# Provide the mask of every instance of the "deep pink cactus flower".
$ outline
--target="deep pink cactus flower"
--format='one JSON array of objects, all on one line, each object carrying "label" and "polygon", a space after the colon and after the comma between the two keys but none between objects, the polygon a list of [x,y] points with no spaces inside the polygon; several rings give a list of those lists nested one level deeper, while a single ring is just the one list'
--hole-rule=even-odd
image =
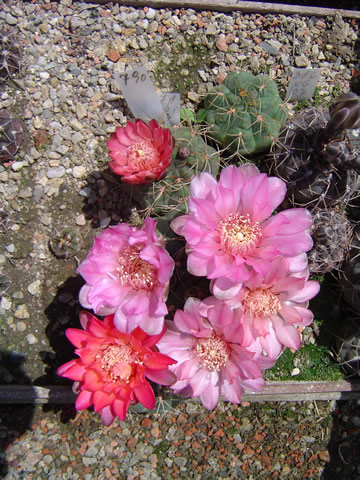
[{"label": "deep pink cactus flower", "polygon": [[138,326],[151,335],[158,334],[162,331],[164,324],[164,318],[168,311],[165,303],[167,298],[169,283],[174,267],[174,262],[164,247],[163,239],[157,236],[155,231],[156,223],[154,219],[146,218],[142,227],[133,227],[125,223],[109,227],[95,239],[94,245],[88,256],[78,267],[78,271],[87,283],[81,288],[79,296],[80,303],[84,308],[93,309],[96,314],[105,315],[115,313],[114,321],[116,328],[123,332],[129,333]]},{"label": "deep pink cactus flower", "polygon": [[288,260],[283,257],[276,257],[268,272],[264,277],[256,273],[247,281],[242,284],[233,284],[227,279],[220,279],[211,285],[211,291],[218,298],[233,308],[241,310],[242,314],[241,321],[245,330],[254,338],[259,340],[263,349],[269,357],[277,359],[285,346],[296,350],[300,348],[301,338],[297,327],[311,325],[313,318],[313,313],[307,308],[310,299],[316,296],[320,288],[319,282],[308,280],[309,270],[296,274],[291,274]]},{"label": "deep pink cactus flower", "polygon": [[81,312],[80,321],[84,330],[70,328],[66,330],[66,336],[76,348],[75,353],[80,357],[70,361],[58,368],[57,374],[75,381],[73,388],[78,395],[75,406],[77,410],[82,410],[94,405],[95,412],[100,412],[102,421],[106,425],[110,425],[117,415],[121,421],[125,419],[129,406],[139,402],[149,409],[153,409],[155,405],[155,398],[154,393],[147,379],[163,385],[169,385],[177,379],[167,368],[176,362],[169,357],[155,351],[154,347],[165,331],[158,335],[150,336],[137,327],[131,334],[120,333],[115,327],[113,321],[113,315],[107,317],[102,321],[88,312]]},{"label": "deep pink cactus flower", "polygon": [[110,151],[109,155],[113,160],[109,165],[114,172],[122,177],[123,182],[131,184],[145,184],[163,178],[171,162],[171,156],[173,148],[172,138],[169,129],[160,127],[156,120],[151,120],[148,125],[141,120],[137,120],[135,123],[129,121],[125,127],[117,127],[115,131],[107,142],[107,145]]},{"label": "deep pink cactus flower", "polygon": [[184,396],[199,397],[204,406],[209,409],[215,408],[222,394],[229,402],[240,403],[243,388],[253,391],[261,390],[265,384],[262,374],[262,369],[272,367],[275,361],[262,355],[262,351],[255,342],[249,343],[241,321],[241,310],[233,310],[214,297],[208,297],[203,301],[193,298],[188,298],[184,307],[184,311],[178,309],[174,317],[174,321],[166,321],[168,329],[157,345],[160,351],[178,362],[168,368],[175,373],[178,381],[171,386],[175,393]]},{"label": "deep pink cactus flower", "polygon": [[286,188],[285,183],[277,177],[269,177],[261,172],[252,164],[246,164],[239,167],[231,166],[222,169],[218,183],[210,173],[204,172],[192,179],[190,186],[189,208],[190,214],[176,217],[170,225],[176,233],[185,237],[187,243],[188,259],[188,269],[193,275],[216,279],[225,277],[236,283],[249,279],[252,272],[257,272],[265,276],[274,257],[279,255],[293,258],[291,265],[293,269],[304,269],[307,261],[305,252],[311,249],[313,243],[309,231],[312,222],[311,215],[306,209],[300,208],[289,209],[272,216],[273,210],[277,208],[284,199]]}]

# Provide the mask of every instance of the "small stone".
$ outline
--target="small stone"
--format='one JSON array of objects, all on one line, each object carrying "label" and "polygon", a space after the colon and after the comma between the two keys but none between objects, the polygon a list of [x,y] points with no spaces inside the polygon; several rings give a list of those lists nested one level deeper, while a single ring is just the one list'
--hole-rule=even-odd
[{"label": "small stone", "polygon": [[24,322],[20,321],[21,322],[17,322],[16,327],[17,331],[22,332],[24,332],[26,329],[26,324]]},{"label": "small stone", "polygon": [[26,304],[22,304],[18,306],[14,314],[16,318],[22,319],[26,319],[30,317],[30,315],[27,309],[27,308]]},{"label": "small stone", "polygon": [[63,176],[65,175],[65,169],[64,167],[60,165],[61,166],[49,168],[46,173],[46,176],[51,179],[64,177]]},{"label": "small stone", "polygon": [[80,226],[84,226],[86,224],[86,220],[84,214],[81,214],[77,216],[75,220],[75,223]]},{"label": "small stone", "polygon": [[19,161],[15,161],[11,166],[11,169],[15,172],[21,171],[21,169],[25,166],[27,166],[26,162]]},{"label": "small stone", "polygon": [[292,376],[295,376],[300,374],[300,369],[296,367],[296,368],[293,369],[291,373]]},{"label": "small stone", "polygon": [[43,123],[42,119],[38,116],[36,116],[34,120],[34,124],[33,122],[34,128],[39,129],[43,127]]},{"label": "small stone", "polygon": [[121,58],[121,56],[117,51],[113,50],[109,50],[107,54],[107,58],[111,61],[115,63]]},{"label": "small stone", "polygon": [[13,253],[15,252],[15,246],[12,242],[11,244],[6,245],[5,249],[8,251],[6,252]]},{"label": "small stone", "polygon": [[41,291],[40,289],[41,281],[39,280],[37,280],[28,285],[27,289],[30,294],[36,296],[40,295]]},{"label": "small stone", "polygon": [[75,118],[70,121],[70,125],[73,129],[78,131],[83,130],[84,126],[83,124],[76,119]]},{"label": "small stone", "polygon": [[203,70],[198,70],[198,73],[201,79],[206,82],[208,79],[206,72]]},{"label": "small stone", "polygon": [[2,171],[4,172],[0,172],[0,181],[3,182],[7,182],[9,178],[8,172],[6,171]]},{"label": "small stone", "polygon": [[321,460],[328,463],[329,461],[330,463],[330,455],[328,450],[324,450],[319,452],[319,456],[320,460]]},{"label": "small stone", "polygon": [[43,456],[41,452],[34,452],[32,451],[27,454],[25,459],[26,463],[32,466],[34,466],[39,462],[42,457]]},{"label": "small stone", "polygon": [[187,464],[187,459],[184,457],[177,457],[174,459],[174,463],[178,466],[181,467],[185,467]]},{"label": "small stone", "polygon": [[84,137],[83,136],[80,132],[76,132],[72,137],[72,142],[76,144],[77,144],[82,140],[83,140]]},{"label": "small stone", "polygon": [[220,51],[225,52],[227,51],[228,47],[225,37],[220,37],[216,42],[216,46]]},{"label": "small stone", "polygon": [[156,10],[155,10],[151,8],[149,8],[146,14],[146,18],[149,20],[153,19],[154,18],[156,14]]},{"label": "small stone", "polygon": [[212,24],[209,24],[205,32],[206,35],[216,35],[217,33],[217,27],[215,23],[210,23]]},{"label": "small stone", "polygon": [[84,105],[80,103],[79,102],[76,106],[76,114],[79,120],[87,116],[87,107]]},{"label": "small stone", "polygon": [[12,303],[9,299],[3,296],[0,303],[0,307],[4,310],[7,311],[11,309]]},{"label": "small stone", "polygon": [[295,57],[295,65],[298,67],[306,67],[310,65],[311,63],[309,59],[304,55],[300,55]]},{"label": "small stone", "polygon": [[10,25],[16,25],[18,22],[17,18],[13,16],[9,13],[7,13],[5,17],[5,21]]},{"label": "small stone", "polygon": [[36,343],[38,343],[38,339],[32,334],[28,334],[26,337],[27,342],[31,345],[32,345]]},{"label": "small stone", "polygon": [[72,169],[72,173],[74,177],[75,178],[79,178],[83,177],[86,173],[86,168],[82,166],[76,166]]}]

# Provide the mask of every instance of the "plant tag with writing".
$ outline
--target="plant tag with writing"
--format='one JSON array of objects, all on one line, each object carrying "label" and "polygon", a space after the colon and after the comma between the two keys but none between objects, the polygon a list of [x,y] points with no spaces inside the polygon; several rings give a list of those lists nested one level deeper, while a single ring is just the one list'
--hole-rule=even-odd
[{"label": "plant tag with writing", "polygon": [[119,85],[124,96],[135,118],[147,122],[153,119],[157,120],[159,123],[163,119],[164,111],[160,98],[156,91],[147,71],[144,66],[137,66],[127,69],[123,74],[115,73],[114,76]]},{"label": "plant tag with writing", "polygon": [[160,93],[160,100],[162,104],[164,112],[163,119],[164,123],[172,125],[176,125],[180,123],[180,93]]},{"label": "plant tag with writing", "polygon": [[311,99],[314,93],[315,88],[319,80],[321,73],[321,68],[293,68],[292,75],[286,96],[286,100],[306,100]]}]

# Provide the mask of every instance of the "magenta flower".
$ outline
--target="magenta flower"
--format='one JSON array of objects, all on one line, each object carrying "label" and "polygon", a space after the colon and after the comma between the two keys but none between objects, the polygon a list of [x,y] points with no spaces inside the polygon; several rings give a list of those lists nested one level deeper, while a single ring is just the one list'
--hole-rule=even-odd
[{"label": "magenta flower", "polygon": [[173,359],[156,351],[155,346],[164,332],[154,336],[149,336],[138,327],[130,334],[121,333],[115,328],[112,315],[107,317],[102,321],[87,312],[81,312],[80,317],[81,324],[84,330],[70,328],[66,330],[67,337],[76,348],[75,353],[80,357],[67,363],[58,368],[57,374],[75,381],[73,389],[78,395],[75,405],[77,410],[83,410],[93,405],[96,412],[100,412],[102,421],[106,425],[110,425],[116,416],[124,421],[130,404],[142,403],[146,408],[151,409],[155,408],[155,396],[150,384],[147,379],[163,385],[169,385],[176,380],[175,375],[168,370],[169,365],[175,363]]},{"label": "magenta flower", "polygon": [[141,120],[137,120],[135,123],[129,121],[125,127],[117,127],[115,131],[107,142],[107,145],[110,151],[109,155],[113,160],[109,165],[114,172],[122,177],[123,182],[131,184],[143,184],[158,180],[164,177],[171,162],[171,156],[173,148],[171,135],[169,129],[160,127],[155,120],[151,120],[148,125]]},{"label": "magenta flower", "polygon": [[303,269],[307,261],[305,252],[311,249],[312,241],[309,231],[312,222],[310,213],[306,209],[298,208],[285,210],[272,216],[272,212],[280,205],[284,198],[286,190],[285,184],[281,179],[261,173],[253,164],[246,164],[239,167],[229,166],[221,171],[219,182],[210,174],[206,172],[200,174],[191,181],[189,203],[190,214],[177,217],[172,221],[171,226],[176,233],[185,237],[187,244],[189,272],[197,276],[205,276],[210,279],[228,278],[236,284],[250,278],[251,272],[256,272],[265,276],[275,256],[293,257],[291,265],[292,269]]},{"label": "magenta flower", "polygon": [[212,282],[211,290],[214,295],[231,307],[241,311],[241,321],[245,330],[255,339],[259,340],[263,349],[268,356],[276,359],[280,354],[285,346],[296,350],[300,348],[301,338],[297,326],[307,326],[311,324],[313,319],[313,314],[307,307],[310,299],[316,296],[320,289],[319,282],[308,280],[308,270],[297,274],[291,274],[288,261],[283,257],[276,257],[265,277],[257,273],[242,284],[234,284],[226,278]]},{"label": "magenta flower", "polygon": [[173,272],[174,262],[164,247],[162,239],[157,236],[155,231],[156,221],[148,217],[141,228],[133,227],[125,223],[109,227],[95,239],[94,245],[88,256],[78,268],[78,272],[82,275],[86,282],[80,291],[79,298],[81,305],[85,308],[93,309],[95,313],[102,315],[115,313],[114,322],[116,327],[122,332],[130,333],[135,328],[139,326],[150,335],[158,334],[162,331],[164,324],[164,317],[167,313],[166,301],[168,293],[169,282]]},{"label": "magenta flower", "polygon": [[265,358],[255,342],[249,344],[247,335],[241,322],[241,311],[232,309],[214,297],[209,297],[203,301],[193,298],[188,298],[185,304],[184,311],[177,310],[174,317],[174,321],[167,321],[168,329],[157,345],[160,351],[177,361],[176,365],[172,365],[168,368],[175,374],[178,380],[171,387],[175,393],[184,396],[199,397],[204,406],[209,409],[215,408],[219,401],[221,395],[233,403],[240,403],[243,388],[254,391],[261,390],[265,384],[261,369],[271,367],[274,363],[274,359]]}]

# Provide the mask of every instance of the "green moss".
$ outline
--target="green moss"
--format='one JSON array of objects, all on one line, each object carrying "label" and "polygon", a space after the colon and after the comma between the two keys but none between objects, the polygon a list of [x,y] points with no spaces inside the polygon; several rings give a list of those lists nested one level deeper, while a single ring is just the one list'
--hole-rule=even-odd
[{"label": "green moss", "polygon": [[[285,350],[278,360],[273,368],[266,371],[263,375],[267,381],[336,381],[344,378],[340,367],[332,358],[327,347],[323,345],[314,345],[310,344],[303,347],[298,351],[293,354],[289,349]],[[301,372],[297,375],[292,377],[291,373],[296,365]]]},{"label": "green moss", "polygon": [[160,88],[166,88],[170,91],[177,91],[184,95],[191,90],[198,92],[198,86],[204,82],[199,75],[199,70],[203,70],[210,65],[213,46],[212,44],[204,45],[203,39],[196,35],[192,37],[184,38],[167,43],[167,49],[165,52],[163,47],[159,45],[149,48],[144,52],[150,61],[155,61],[154,74],[155,84]]}]

